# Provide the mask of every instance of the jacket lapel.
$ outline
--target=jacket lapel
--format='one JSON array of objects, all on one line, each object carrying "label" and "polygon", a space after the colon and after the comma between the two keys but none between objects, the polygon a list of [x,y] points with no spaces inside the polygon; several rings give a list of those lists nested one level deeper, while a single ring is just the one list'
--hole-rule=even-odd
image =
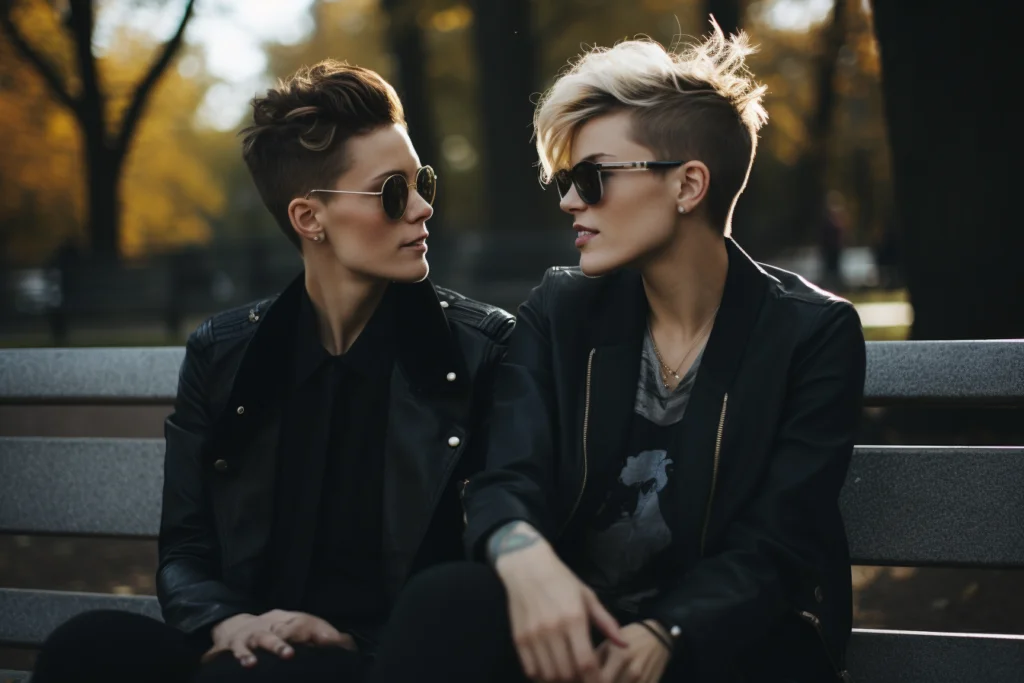
[{"label": "jacket lapel", "polygon": [[[739,367],[767,291],[768,276],[730,239],[726,239],[729,267],[721,305],[704,352],[684,418],[676,431],[674,448],[678,451],[672,480],[673,494],[664,500],[664,512],[672,530],[678,559],[686,564],[700,555],[703,532],[713,495],[721,451],[718,431],[728,417],[725,397]],[[604,294],[595,297],[591,329],[592,351],[586,443],[587,484],[578,515],[585,518],[601,504],[599,497],[621,470],[633,417],[648,306],[640,274],[625,270],[609,277]]]},{"label": "jacket lapel", "polygon": [[394,595],[406,579],[439,500],[445,494],[453,471],[466,447],[469,435],[465,430],[465,421],[470,412],[473,384],[456,340],[433,286],[427,281],[415,284],[397,284],[399,345],[397,366],[393,368],[389,396],[389,424],[384,452],[385,468],[382,548],[388,589]]}]

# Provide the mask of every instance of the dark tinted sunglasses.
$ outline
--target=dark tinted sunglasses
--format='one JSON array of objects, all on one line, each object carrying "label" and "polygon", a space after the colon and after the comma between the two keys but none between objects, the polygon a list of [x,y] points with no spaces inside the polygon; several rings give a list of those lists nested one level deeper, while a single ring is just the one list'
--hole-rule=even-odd
[{"label": "dark tinted sunglasses", "polygon": [[386,178],[379,192],[314,189],[306,194],[307,199],[312,193],[352,194],[357,195],[380,196],[383,209],[390,219],[396,221],[402,219],[408,206],[409,192],[413,188],[427,203],[432,205],[436,194],[437,184],[437,177],[431,166],[423,166],[418,169],[413,184],[408,184],[404,175],[395,174]]},{"label": "dark tinted sunglasses", "polygon": [[681,161],[650,161],[598,163],[589,161],[581,161],[570,169],[564,169],[557,171],[552,177],[562,199],[574,185],[582,201],[589,205],[594,205],[601,201],[603,193],[602,173],[613,171],[637,171],[656,170],[680,166],[687,162]]}]

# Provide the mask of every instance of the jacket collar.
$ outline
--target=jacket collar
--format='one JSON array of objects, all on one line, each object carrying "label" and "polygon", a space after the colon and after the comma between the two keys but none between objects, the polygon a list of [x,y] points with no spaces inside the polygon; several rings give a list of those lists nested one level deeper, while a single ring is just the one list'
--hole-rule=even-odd
[{"label": "jacket collar", "polygon": [[[468,375],[454,335],[433,285],[428,279],[415,284],[391,283],[388,295],[394,306],[397,358],[403,374],[416,392],[448,394],[466,392],[469,388]],[[230,400],[225,410],[236,411],[240,405],[246,414],[263,413],[277,404],[294,375],[293,352],[298,341],[305,278],[303,272],[275,299],[266,304],[257,305],[250,311],[249,320],[258,327],[248,342],[235,377]],[[455,381],[448,381],[449,373],[455,373]]]}]

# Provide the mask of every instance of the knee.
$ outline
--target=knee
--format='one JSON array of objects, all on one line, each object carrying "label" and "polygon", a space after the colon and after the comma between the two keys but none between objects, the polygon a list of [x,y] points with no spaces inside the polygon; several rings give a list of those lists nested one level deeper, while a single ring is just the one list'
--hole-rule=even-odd
[{"label": "knee", "polygon": [[399,604],[404,617],[444,614],[450,618],[454,615],[465,617],[472,613],[497,611],[503,613],[506,596],[504,587],[496,573],[487,565],[468,562],[441,564],[427,569],[416,575],[403,590],[399,598]]},{"label": "knee", "polygon": [[[179,670],[187,671],[191,665],[191,653],[184,634],[156,620],[142,615],[119,611],[103,610],[83,613],[68,620],[55,629],[44,642],[36,658],[33,680],[43,682],[114,680],[121,671],[167,673]],[[150,676],[150,680],[164,680],[160,675]]]},{"label": "knee", "polygon": [[76,652],[86,652],[93,653],[104,646],[113,647],[112,643],[122,643],[150,625],[160,623],[142,615],[112,610],[97,610],[83,613],[70,618],[55,629],[46,639],[42,648],[42,653],[59,651],[62,656],[72,656]]},{"label": "knee", "polygon": [[492,568],[481,563],[465,562],[455,562],[433,566],[417,574],[409,583],[406,589],[410,594],[417,594],[425,597],[432,596],[434,600],[447,602],[454,598],[459,599],[466,597],[476,600],[491,598],[504,599],[504,588],[499,578]]}]

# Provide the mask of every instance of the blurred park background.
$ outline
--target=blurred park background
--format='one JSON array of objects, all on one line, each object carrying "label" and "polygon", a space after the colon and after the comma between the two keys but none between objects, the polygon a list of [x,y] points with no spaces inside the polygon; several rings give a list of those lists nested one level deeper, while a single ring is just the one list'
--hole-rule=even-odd
[{"label": "blurred park background", "polygon": [[[300,66],[331,56],[377,70],[399,89],[420,157],[439,171],[440,191],[430,229],[432,276],[436,282],[514,310],[548,265],[575,263],[570,221],[558,211],[556,193],[539,186],[530,129],[534,99],[579,50],[644,34],[666,45],[706,33],[711,12],[727,32],[743,28],[760,47],[749,66],[768,87],[768,115],[751,181],[737,208],[733,234],[754,257],[794,270],[856,302],[869,339],[1024,338],[1024,234],[1012,206],[1011,172],[1020,156],[1020,134],[1010,128],[1011,81],[1020,71],[1001,4],[993,0],[919,3],[853,0],[0,0],[0,346],[92,346],[179,345],[200,320],[212,312],[274,294],[299,271],[300,260],[267,215],[241,161],[237,132],[246,122],[250,97]],[[1024,633],[1024,580],[1008,572],[856,568],[857,620],[863,626]],[[156,549],[149,542],[48,539],[0,536],[0,586],[152,593]],[[1020,413],[869,411],[860,443],[1024,443]],[[159,436],[166,405],[101,417],[90,411],[0,410],[0,435]]]}]

